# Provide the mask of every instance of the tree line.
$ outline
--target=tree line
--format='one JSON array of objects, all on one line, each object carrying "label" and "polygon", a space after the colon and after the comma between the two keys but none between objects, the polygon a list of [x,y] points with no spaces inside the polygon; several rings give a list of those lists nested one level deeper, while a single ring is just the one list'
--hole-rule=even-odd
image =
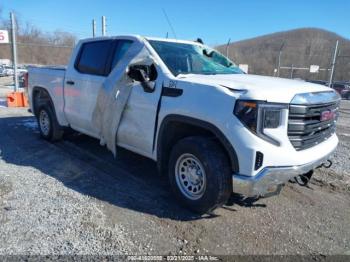
[{"label": "tree line", "polygon": [[[29,23],[25,23],[16,18],[16,26],[17,24],[16,32],[17,46],[18,60],[19,64],[36,64],[45,65],[66,64],[70,56],[72,50],[77,40],[75,35],[68,32],[61,31],[47,32],[42,31],[41,29]],[[12,50],[10,44],[0,44],[0,59],[8,59],[12,60]],[[10,35],[10,41],[11,39],[11,24],[10,19],[5,17],[1,9],[0,10],[0,29],[8,30]]]}]

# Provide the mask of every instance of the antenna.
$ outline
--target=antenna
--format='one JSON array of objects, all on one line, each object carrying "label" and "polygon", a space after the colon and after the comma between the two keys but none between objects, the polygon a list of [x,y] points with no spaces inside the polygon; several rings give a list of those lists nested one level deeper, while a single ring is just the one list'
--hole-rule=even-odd
[{"label": "antenna", "polygon": [[169,26],[175,38],[176,40],[177,38],[177,37],[174,29],[166,12],[164,8],[162,8],[162,10]]}]

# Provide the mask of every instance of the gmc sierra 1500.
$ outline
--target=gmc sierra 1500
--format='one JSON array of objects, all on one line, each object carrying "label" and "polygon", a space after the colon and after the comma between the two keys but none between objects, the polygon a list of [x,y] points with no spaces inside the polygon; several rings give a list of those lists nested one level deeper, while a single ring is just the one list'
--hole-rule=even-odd
[{"label": "gmc sierra 1500", "polygon": [[264,196],[278,194],[282,186],[291,179],[302,176],[310,177],[312,170],[323,165],[337,146],[338,141],[335,131],[339,97],[332,89],[312,83],[245,74],[231,61],[215,50],[198,42],[131,36],[119,36],[81,40],[76,47],[67,67],[29,67],[29,98],[32,111],[37,118],[42,137],[51,141],[59,140],[67,127],[99,139],[115,154],[117,145],[157,161],[160,174],[167,174],[175,196],[194,212],[205,213],[225,203],[232,192],[250,196]]}]

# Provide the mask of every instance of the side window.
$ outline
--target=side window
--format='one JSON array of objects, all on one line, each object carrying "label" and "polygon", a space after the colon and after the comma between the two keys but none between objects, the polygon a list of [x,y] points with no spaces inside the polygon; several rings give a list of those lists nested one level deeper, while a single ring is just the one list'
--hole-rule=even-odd
[{"label": "side window", "polygon": [[78,60],[75,66],[78,71],[82,73],[98,75],[105,75],[105,68],[108,60],[109,54],[113,45],[113,41],[109,40],[105,41],[99,41],[86,43],[82,45],[78,58]]},{"label": "side window", "polygon": [[123,57],[130,47],[133,42],[134,41],[128,40],[118,40],[117,43],[116,48],[112,62],[111,69],[112,71],[113,69]]}]

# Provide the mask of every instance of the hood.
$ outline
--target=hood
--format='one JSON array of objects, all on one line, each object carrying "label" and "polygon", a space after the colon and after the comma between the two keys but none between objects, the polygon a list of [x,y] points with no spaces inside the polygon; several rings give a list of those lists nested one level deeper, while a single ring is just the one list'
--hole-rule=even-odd
[{"label": "hood", "polygon": [[290,103],[290,102],[296,94],[315,92],[328,91],[333,90],[328,87],[299,80],[292,80],[280,78],[245,74],[215,75],[201,75],[189,74],[187,75],[179,75],[178,78],[194,83],[219,86],[228,88],[234,91],[245,91],[241,96],[241,98],[260,100],[279,103]]}]

